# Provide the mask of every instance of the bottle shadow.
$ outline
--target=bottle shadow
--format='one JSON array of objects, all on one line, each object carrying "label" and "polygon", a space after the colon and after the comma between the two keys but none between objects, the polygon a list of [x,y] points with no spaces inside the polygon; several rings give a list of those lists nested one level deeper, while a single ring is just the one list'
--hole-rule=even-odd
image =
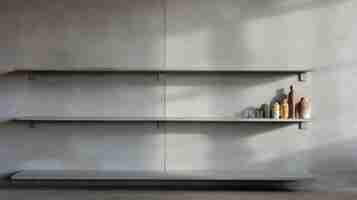
[{"label": "bottle shadow", "polygon": [[[261,106],[259,105],[255,106],[251,106],[247,107],[240,112],[239,111],[236,115],[236,117],[238,117],[246,119],[257,118],[261,118],[256,116],[256,111],[259,109],[261,109]],[[264,114],[266,115],[264,116],[270,116],[269,119],[272,116],[271,109],[276,102],[280,102],[279,103],[284,99],[288,97],[286,92],[284,88],[279,88],[281,89],[277,89],[275,95],[270,101],[269,106],[270,107],[269,111],[269,115]],[[264,117],[267,118],[269,117]]]}]

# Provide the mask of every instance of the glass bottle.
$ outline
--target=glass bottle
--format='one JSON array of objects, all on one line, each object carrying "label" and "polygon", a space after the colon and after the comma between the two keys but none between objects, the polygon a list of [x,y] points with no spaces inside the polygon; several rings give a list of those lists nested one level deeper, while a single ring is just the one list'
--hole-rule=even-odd
[{"label": "glass bottle", "polygon": [[311,117],[311,106],[309,101],[306,97],[302,97],[304,98],[301,98],[301,104],[300,102],[301,110],[301,114],[300,114],[302,119],[310,119]]},{"label": "glass bottle", "polygon": [[288,119],[289,117],[289,107],[288,100],[286,97],[282,102],[281,106],[279,107],[281,107],[281,111],[280,116],[281,114],[281,119]]},{"label": "glass bottle", "polygon": [[261,108],[263,111],[263,118],[270,118],[270,106],[267,104],[262,104]]},{"label": "glass bottle", "polygon": [[289,118],[293,119],[294,117],[295,119],[295,111],[296,113],[295,106],[295,94],[294,87],[292,84],[290,87],[290,91],[288,97],[289,113]]},{"label": "glass bottle", "polygon": [[275,102],[272,109],[272,117],[275,119],[280,119],[280,104],[277,102]]}]

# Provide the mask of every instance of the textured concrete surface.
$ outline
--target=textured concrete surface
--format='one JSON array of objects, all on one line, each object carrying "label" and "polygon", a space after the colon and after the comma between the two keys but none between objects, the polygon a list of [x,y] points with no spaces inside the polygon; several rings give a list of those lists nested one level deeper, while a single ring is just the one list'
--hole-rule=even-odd
[{"label": "textured concrete surface", "polygon": [[[258,169],[283,167],[293,170],[308,169],[320,178],[316,188],[329,189],[343,188],[352,189],[357,185],[355,178],[357,167],[355,134],[357,126],[355,115],[357,108],[355,101],[356,73],[357,30],[354,25],[357,17],[357,0],[298,0],[232,1],[181,0],[91,1],[40,1],[8,0],[0,7],[2,28],[0,40],[3,45],[0,50],[0,61],[1,67],[13,64],[36,68],[49,69],[54,67],[64,69],[68,66],[84,67],[114,65],[120,67],[202,67],[215,68],[221,66],[312,66],[315,70],[310,81],[299,84],[298,92],[302,95],[313,94],[313,111],[314,121],[309,129],[301,132],[295,126],[267,127],[242,125],[232,126],[181,125],[171,124],[167,127],[158,127],[154,124],[141,125],[122,124],[123,129],[93,125],[89,126],[39,124],[32,130],[26,125],[3,124],[0,128],[0,159],[5,161],[0,166],[0,174],[4,175],[19,169],[34,168],[126,169],[130,168],[151,169]],[[239,114],[246,107],[265,102],[274,97],[278,89],[286,88],[297,80],[292,76],[239,76],[203,75],[183,77],[179,75],[167,76],[167,83],[158,81],[152,75],[139,75],[111,76],[104,80],[102,74],[95,77],[79,76],[36,77],[32,81],[18,75],[1,78],[0,115],[10,117],[17,114],[98,115],[143,115],[147,116],[180,115],[218,116]],[[20,195],[25,193],[8,192],[12,195]],[[162,105],[163,97],[169,102]],[[45,196],[47,192],[38,192]]]}]

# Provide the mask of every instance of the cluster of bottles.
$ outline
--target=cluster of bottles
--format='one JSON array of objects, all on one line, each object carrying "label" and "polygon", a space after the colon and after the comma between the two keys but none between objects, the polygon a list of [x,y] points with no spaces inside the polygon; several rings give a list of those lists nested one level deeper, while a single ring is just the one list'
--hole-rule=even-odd
[{"label": "cluster of bottles", "polygon": [[[311,115],[311,106],[309,100],[305,97],[301,97],[299,101],[296,101],[295,93],[294,88],[293,86],[290,86],[290,91],[288,95],[283,94],[281,98],[272,103],[270,107],[268,104],[264,104],[258,109],[256,111],[255,117],[258,118],[262,118],[285,119],[310,119]],[[270,108],[271,108],[271,112],[270,113]]]}]

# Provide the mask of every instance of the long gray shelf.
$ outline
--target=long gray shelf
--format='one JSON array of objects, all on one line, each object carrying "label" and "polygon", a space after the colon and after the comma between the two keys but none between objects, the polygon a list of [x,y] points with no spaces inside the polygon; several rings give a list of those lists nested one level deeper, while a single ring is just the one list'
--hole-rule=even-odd
[{"label": "long gray shelf", "polygon": [[166,172],[156,171],[101,171],[91,170],[87,171],[75,170],[25,170],[14,174],[11,178],[11,180],[18,181],[119,181],[132,180],[143,181],[147,180],[166,181],[234,181],[238,180],[241,181],[295,181],[312,179],[311,174],[304,172],[297,173],[278,170],[272,171],[273,170],[263,171],[242,171],[238,172],[224,171],[170,171]]},{"label": "long gray shelf", "polygon": [[44,122],[213,122],[217,123],[222,122],[251,123],[299,123],[310,122],[310,120],[300,119],[251,119],[240,118],[230,117],[67,117],[45,116],[22,116],[24,117],[19,117],[12,119],[15,121],[21,121]]},{"label": "long gray shelf", "polygon": [[222,67],[191,67],[169,68],[151,67],[147,68],[125,67],[94,67],[88,68],[80,67],[82,68],[77,67],[55,68],[33,68],[19,67],[5,68],[0,70],[0,74],[4,74],[6,73],[18,71],[29,72],[85,72],[271,72],[294,73],[303,73],[312,71],[312,69],[310,68],[298,66],[294,67],[239,67],[241,66],[231,67],[224,66]]}]

